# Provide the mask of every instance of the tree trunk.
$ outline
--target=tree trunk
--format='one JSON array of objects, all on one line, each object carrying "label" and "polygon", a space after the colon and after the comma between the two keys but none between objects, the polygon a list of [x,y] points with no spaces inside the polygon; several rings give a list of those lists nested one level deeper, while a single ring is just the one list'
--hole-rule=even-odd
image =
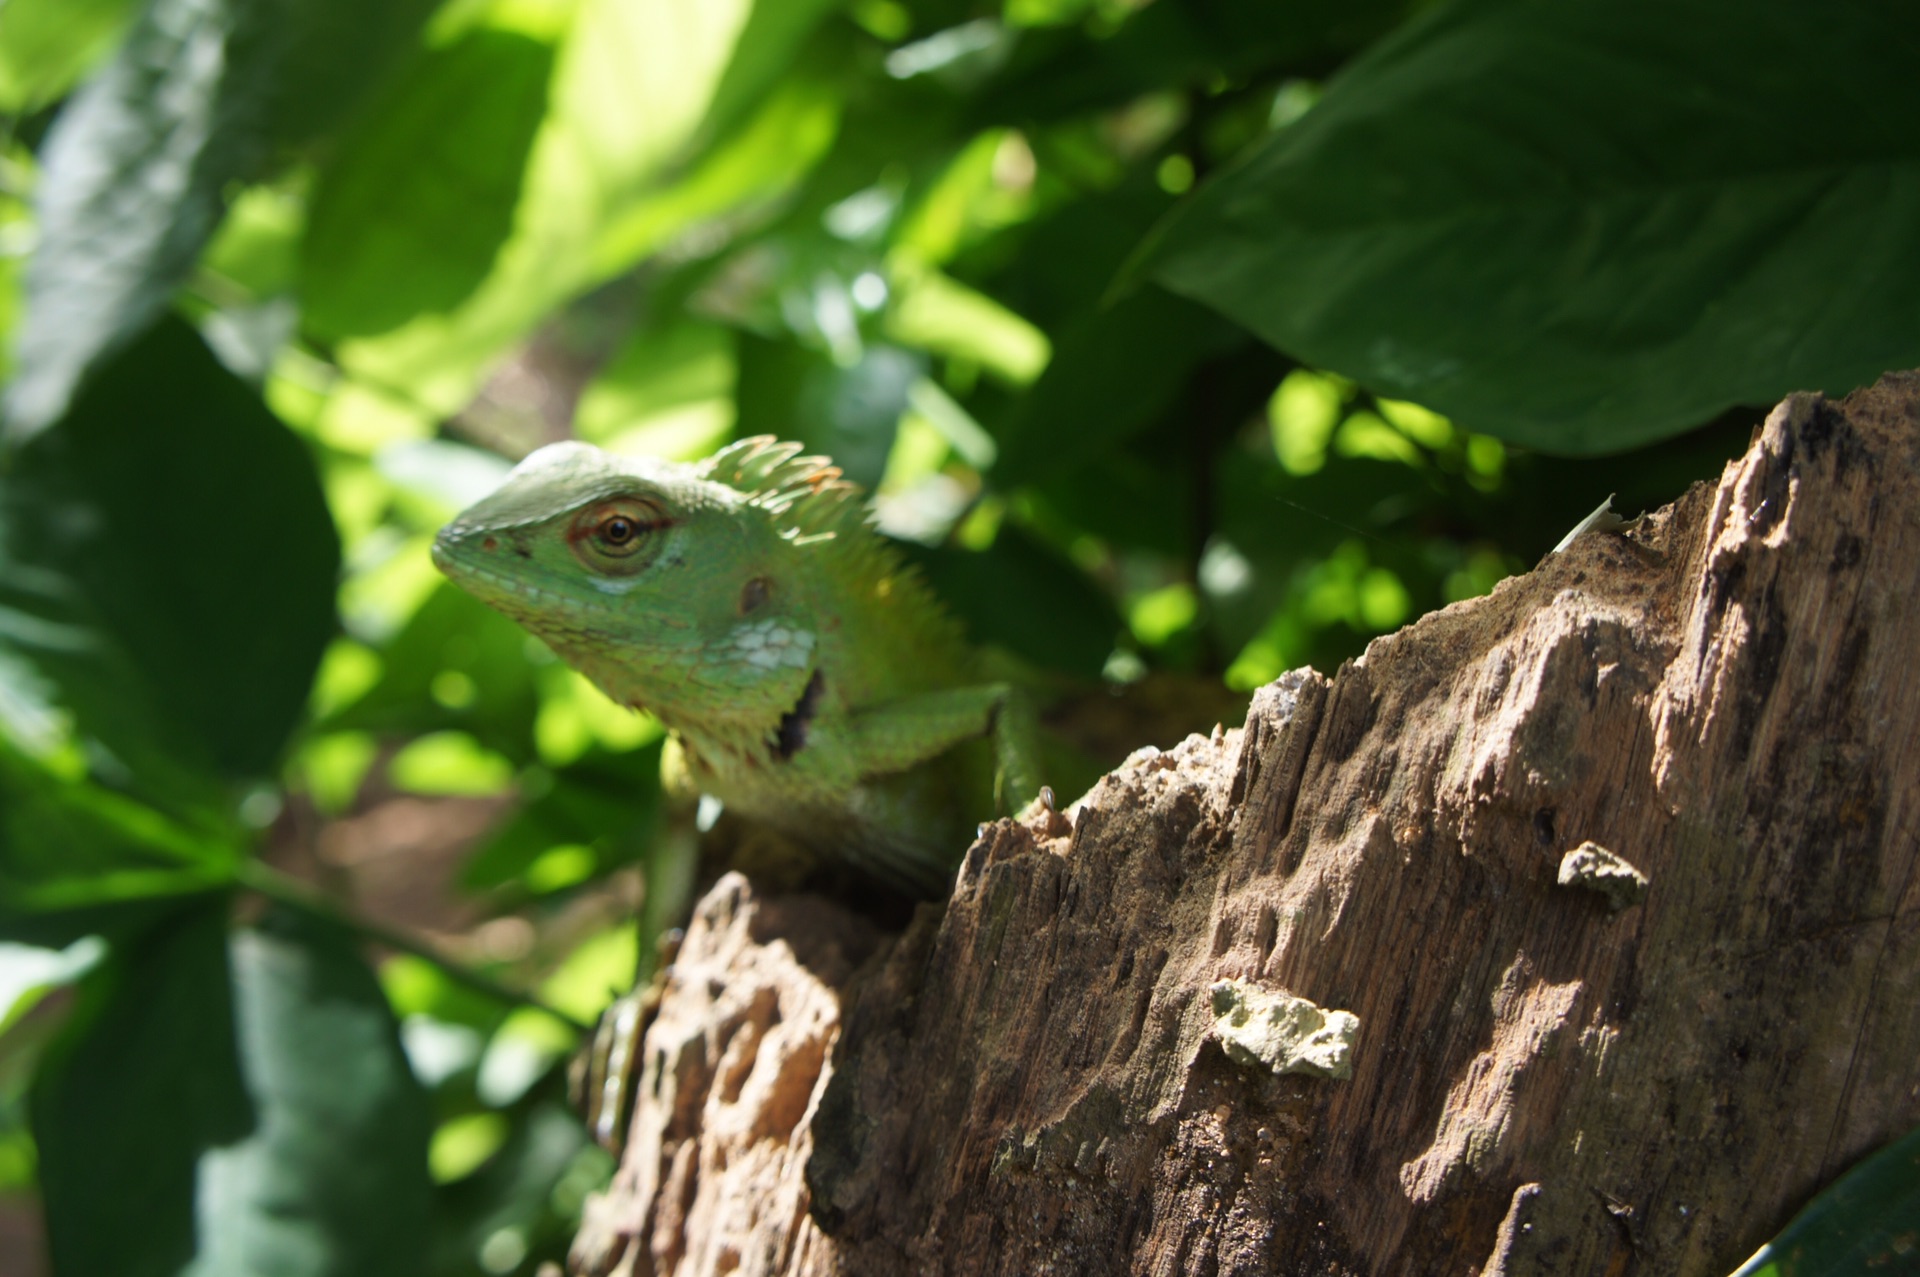
[{"label": "tree trunk", "polygon": [[1920,755],[1920,375],[1897,375],[1840,403],[1799,395],[1780,405],[1725,476],[1621,532],[1589,532],[1527,574],[1379,640],[1332,678],[1297,670],[1257,693],[1244,727],[1136,754],[1063,815],[992,825],[968,853],[951,899],[894,937],[821,900],[761,897],[735,874],[701,901],[646,1039],[640,1104],[617,1180],[591,1207],[573,1261],[592,1274],[1727,1273],[1847,1166],[1920,1120],[1920,885],[1915,875]]}]

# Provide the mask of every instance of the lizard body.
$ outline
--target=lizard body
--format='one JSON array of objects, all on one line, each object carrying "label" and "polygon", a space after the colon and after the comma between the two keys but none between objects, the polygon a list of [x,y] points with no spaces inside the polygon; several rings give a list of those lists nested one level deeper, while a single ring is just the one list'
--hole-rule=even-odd
[{"label": "lizard body", "polygon": [[984,811],[967,803],[954,769],[927,765],[969,740],[989,736],[1008,796],[1023,801],[1039,788],[1028,770],[1027,713],[1007,684],[984,679],[959,627],[920,578],[869,524],[863,493],[822,457],[800,455],[800,445],[760,437],[735,443],[698,465],[616,457],[580,442],[553,444],[526,457],[496,492],[473,505],[439,533],[433,560],[456,583],[531,631],[619,703],[652,712],[676,735],[692,782],[732,809],[916,894],[943,894],[954,863]]}]

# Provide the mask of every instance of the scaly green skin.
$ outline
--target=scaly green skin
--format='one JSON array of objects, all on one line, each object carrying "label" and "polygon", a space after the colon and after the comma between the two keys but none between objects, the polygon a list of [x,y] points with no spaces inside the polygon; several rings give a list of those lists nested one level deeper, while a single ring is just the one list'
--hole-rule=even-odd
[{"label": "scaly green skin", "polygon": [[975,661],[957,626],[922,582],[868,525],[860,492],[823,458],[800,456],[798,446],[761,437],[734,444],[698,466],[614,457],[583,443],[552,444],[523,460],[499,490],[464,512],[435,539],[434,562],[456,583],[538,635],[617,702],[655,713],[680,740],[692,781],[731,808],[908,891],[942,895],[981,809],[969,811],[951,776],[923,765],[970,739],[991,735],[1007,791],[1023,800],[1037,789],[1026,764],[1025,713],[1004,684],[977,680]]}]

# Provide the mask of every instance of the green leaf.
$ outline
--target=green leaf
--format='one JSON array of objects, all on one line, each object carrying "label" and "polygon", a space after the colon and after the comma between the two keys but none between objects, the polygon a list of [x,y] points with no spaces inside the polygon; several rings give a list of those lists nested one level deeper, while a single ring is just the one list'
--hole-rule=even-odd
[{"label": "green leaf", "polygon": [[803,443],[809,450],[830,456],[850,479],[871,490],[883,476],[899,419],[908,406],[909,393],[924,371],[924,360],[916,354],[890,345],[866,347],[856,362],[843,367],[824,355],[790,342],[775,342],[742,334],[739,344],[738,428],[743,435],[771,434]]},{"label": "green leaf", "polygon": [[1098,677],[1123,625],[1109,598],[1070,562],[1015,525],[1003,525],[989,548],[978,553],[954,548],[927,549],[904,544],[910,559],[920,566],[939,595],[962,617],[974,642],[996,645],[1038,665],[1087,677]]},{"label": "green leaf", "polygon": [[101,359],[145,330],[191,267],[219,221],[229,185],[259,176],[280,149],[312,138],[342,113],[411,40],[428,7],[423,0],[150,0],[114,59],[62,111],[42,150],[43,172],[36,196],[40,242],[27,270],[25,318],[18,338],[17,377],[7,392],[7,430],[20,439],[43,430],[64,414],[69,398]]},{"label": "green leaf", "polygon": [[419,314],[451,310],[473,292],[490,270],[500,246],[509,237],[526,159],[546,109],[553,47],[518,33],[482,27],[423,57],[395,92],[350,135],[324,171],[314,195],[300,265],[303,319],[312,331],[329,339],[386,332]]},{"label": "green leaf", "polygon": [[1021,229],[1020,254],[989,281],[989,292],[1063,341],[1069,325],[1108,308],[1113,279],[1146,234],[1166,215],[1175,202],[1143,172],[1109,190],[1068,202]]},{"label": "green leaf", "polygon": [[177,897],[226,885],[240,853],[233,844],[183,826],[139,802],[91,784],[58,776],[0,740],[0,936],[62,944],[89,933],[121,930],[177,906]]},{"label": "green leaf", "polygon": [[1819,1195],[1775,1238],[1738,1269],[1732,1277],[1853,1277],[1857,1274],[1909,1271],[1920,1253],[1920,1165],[1920,1127],[1855,1166]]},{"label": "green leaf", "polygon": [[256,1121],[241,1074],[226,946],[225,899],[184,911],[91,973],[81,984],[81,1004],[38,1070],[30,1105],[53,1269],[102,1277],[173,1277],[195,1253],[196,1169],[209,1150],[243,1139]]},{"label": "green leaf", "polygon": [[623,345],[583,389],[574,416],[574,430],[579,437],[619,451],[628,448],[647,454],[688,461],[708,454],[725,441],[734,423],[737,362],[732,331],[716,323],[684,322],[634,327]]},{"label": "green leaf", "polygon": [[[1817,7],[1771,0],[1731,12],[1716,0],[1535,3],[1504,1],[1436,7],[1355,63],[1312,110],[1209,185],[1174,218],[1149,260],[1166,285],[1220,309],[1293,356],[1448,415],[1468,428],[1550,450],[1589,455],[1670,436],[1733,405],[1769,403],[1793,388],[1845,389],[1920,360],[1911,300],[1920,287],[1920,119],[1920,35],[1901,7],[1858,0]],[[1808,92],[1811,84],[1845,85],[1842,92]]]},{"label": "green leaf", "polygon": [[114,358],[56,427],[0,459],[0,657],[49,681],[81,730],[163,790],[199,770],[247,779],[270,774],[304,703],[317,662],[332,631],[338,545],[311,458],[252,392],[216,362],[196,333],[168,318]]},{"label": "green leaf", "polygon": [[[377,684],[323,724],[327,730],[361,730],[408,736],[449,729],[468,732],[482,745],[519,762],[532,758],[534,721],[539,706],[528,652],[533,642],[518,626],[449,583],[441,582],[384,650],[384,670]],[[446,703],[434,693],[448,671],[462,676],[473,695]]]},{"label": "green leaf", "polygon": [[544,854],[557,846],[576,845],[591,849],[594,878],[639,860],[657,836],[659,822],[661,742],[657,741],[623,754],[596,749],[570,765],[555,771],[546,785],[481,845],[470,859],[461,879],[464,886],[477,892],[493,889],[519,881]]},{"label": "green leaf", "polygon": [[[769,86],[749,76],[764,100],[739,126],[710,138],[711,112],[734,59],[760,56],[744,42],[760,33],[777,43],[793,36],[783,21],[753,22],[751,0],[584,0],[567,33],[554,68],[548,111],[528,155],[513,229],[482,283],[453,311],[422,315],[388,334],[341,343],[342,367],[378,385],[405,385],[419,404],[451,414],[469,400],[486,365],[561,303],[614,276],[701,220],[738,213],[789,188],[823,152],[838,119],[838,89],[813,76],[789,75]],[[729,112],[756,98],[741,80],[729,92]]]},{"label": "green leaf", "polygon": [[1051,359],[1051,345],[1044,333],[994,299],[934,270],[910,272],[896,279],[897,296],[886,318],[887,335],[905,344],[974,363],[1013,386],[1023,387],[1032,383]]},{"label": "green leaf", "polygon": [[1204,308],[1157,288],[1146,288],[1069,326],[1062,335],[1054,359],[1028,394],[1020,398],[995,433],[1002,450],[993,471],[996,484],[1011,486],[1070,469],[1119,445],[1154,423],[1172,404],[1198,362],[1248,344],[1242,332]]},{"label": "green leaf", "polygon": [[58,99],[107,51],[135,10],[134,0],[10,0],[0,8],[0,110],[25,113]]},{"label": "green leaf", "polygon": [[[106,951],[105,944],[98,936],[80,938],[63,948],[0,941],[0,1040],[53,990],[71,985],[99,963]],[[0,1047],[0,1062],[9,1054],[5,1047]],[[0,1075],[5,1073],[4,1064],[0,1064]]]},{"label": "green leaf", "polygon": [[826,16],[841,7],[841,0],[759,0],[752,4],[720,81],[713,89],[699,132],[709,138],[718,137],[735,127],[766,98],[773,86],[788,73],[810,35]]},{"label": "green leaf", "polygon": [[1090,42],[1079,29],[1028,33],[1008,66],[980,96],[980,109],[991,118],[1017,121],[1057,119],[1130,102],[1149,92],[1205,86],[1218,80],[1319,74],[1321,67],[1374,39],[1405,7],[1404,0],[1324,0],[1278,5],[1268,0],[1187,0],[1179,5],[1145,5],[1109,38]]},{"label": "green leaf", "polygon": [[505,1271],[500,1261],[516,1254],[534,1256],[549,1251],[564,1253],[585,1193],[602,1187],[611,1168],[609,1155],[589,1142],[578,1118],[552,1100],[543,1100],[519,1113],[503,1147],[476,1173],[438,1189],[435,1212],[440,1225],[431,1273],[439,1277],[468,1277],[478,1266],[489,1271]]},{"label": "green leaf", "polygon": [[430,1185],[425,1162],[431,1122],[425,1097],[409,1070],[389,1006],[377,983],[343,931],[299,916],[282,913],[232,939],[232,957],[241,1058],[258,1119],[248,1139],[212,1150],[202,1159],[197,1177],[200,1256],[188,1271],[196,1277],[248,1277],[257,1273],[412,1277],[421,1271],[428,1250]]}]

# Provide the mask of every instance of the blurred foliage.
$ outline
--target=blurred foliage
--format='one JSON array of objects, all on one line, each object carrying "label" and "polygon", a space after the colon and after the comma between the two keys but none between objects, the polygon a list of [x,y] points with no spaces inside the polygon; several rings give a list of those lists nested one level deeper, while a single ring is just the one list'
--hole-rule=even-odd
[{"label": "blurred foliage", "polygon": [[1920,1128],[1915,1129],[1857,1163],[1813,1199],[1782,1232],[1737,1269],[1732,1277],[1843,1277],[1911,1269],[1920,1250]]},{"label": "blurred foliage", "polygon": [[[660,726],[615,706],[511,624],[437,580],[425,552],[433,531],[534,446],[573,433],[618,451],[693,459],[744,433],[773,432],[834,456],[979,640],[1050,686],[1096,688],[1168,670],[1248,689],[1303,662],[1331,669],[1376,636],[1522,569],[1608,493],[1630,514],[1713,474],[1781,390],[1849,385],[1920,358],[1912,227],[1920,163],[1913,24],[1890,5],[1516,3],[991,0],[9,0],[0,6],[0,325],[10,377],[0,431],[0,1196],[39,1194],[59,1272],[525,1273],[562,1253],[583,1200],[612,1165],[562,1109],[561,1070],[583,1024],[644,972],[691,890],[691,832],[662,798]],[[403,875],[368,867],[398,845]]]}]

